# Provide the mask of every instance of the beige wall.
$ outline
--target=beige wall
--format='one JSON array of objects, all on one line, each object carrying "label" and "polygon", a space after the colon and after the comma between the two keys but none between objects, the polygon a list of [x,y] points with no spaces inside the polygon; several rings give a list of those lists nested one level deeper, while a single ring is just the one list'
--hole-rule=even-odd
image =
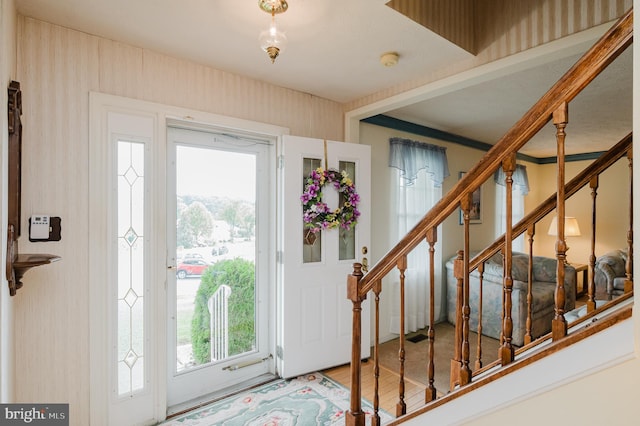
[{"label": "beige wall", "polygon": [[30,243],[24,234],[20,240],[20,252],[60,254],[62,261],[27,272],[24,286],[13,299],[17,337],[16,346],[18,379],[15,388],[16,400],[26,402],[70,402],[71,425],[87,425],[89,421],[89,296],[88,253],[92,242],[87,238],[90,229],[88,182],[89,91],[96,91],[288,127],[293,135],[343,140],[343,109],[340,104],[130,46],[20,16],[17,33],[18,51],[17,78],[22,84],[24,113],[22,219],[23,229],[27,229],[27,218],[35,212],[62,217],[62,238],[60,242]]},{"label": "beige wall", "polygon": [[[614,249],[627,247],[627,232],[629,228],[629,163],[625,156],[600,176],[596,199],[596,239],[595,252],[597,256]],[[570,248],[567,253],[568,262],[587,264],[591,250],[592,220],[592,199],[591,190],[588,185],[568,200],[565,206],[565,216],[574,216],[578,220],[581,232],[581,237],[567,237],[567,244]],[[553,164],[535,166],[537,172],[532,180],[535,184],[531,200],[526,200],[538,203],[542,201],[555,193],[557,174],[557,166]],[[546,256],[555,256],[555,237],[547,235],[551,220],[555,214],[555,210],[546,218],[540,221],[536,229],[536,235],[534,241],[534,253]],[[590,163],[590,160],[566,163],[566,181],[568,181]]]},{"label": "beige wall", "polygon": [[[0,402],[9,402],[13,401],[14,376],[14,336],[13,305],[9,292],[5,274],[3,273],[0,282]],[[9,82],[15,78],[16,72],[16,61],[15,38],[16,15],[14,0],[0,0],[0,78],[4,87],[8,87]],[[0,118],[0,165],[1,172],[0,176],[1,200],[0,208],[2,221],[0,227],[1,242],[0,259],[6,259],[7,211],[7,169],[8,125],[6,107],[2,107],[3,113]],[[1,90],[0,101],[2,105],[7,105],[7,90]]]},{"label": "beige wall", "polygon": [[637,402],[640,395],[637,378],[640,377],[640,360],[633,359],[546,392],[536,395],[492,413],[477,418],[464,424],[476,426],[492,426],[516,423],[520,426],[559,425],[561,424],[588,425],[634,426],[638,424]]}]

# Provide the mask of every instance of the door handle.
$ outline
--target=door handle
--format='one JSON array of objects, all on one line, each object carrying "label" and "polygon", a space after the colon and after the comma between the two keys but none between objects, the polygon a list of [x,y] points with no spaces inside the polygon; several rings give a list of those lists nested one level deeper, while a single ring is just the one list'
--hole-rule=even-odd
[{"label": "door handle", "polygon": [[368,248],[365,246],[363,246],[361,250],[363,255],[361,263],[362,265],[362,271],[364,272],[368,272],[368,260],[366,256],[365,256],[368,252]]}]

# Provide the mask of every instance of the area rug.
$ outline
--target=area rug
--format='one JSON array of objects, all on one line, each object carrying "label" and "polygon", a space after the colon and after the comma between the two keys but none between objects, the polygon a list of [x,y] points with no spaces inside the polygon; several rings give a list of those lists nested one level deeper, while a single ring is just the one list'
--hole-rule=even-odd
[{"label": "area rug", "polygon": [[[341,425],[345,423],[345,414],[349,408],[349,390],[320,373],[317,372],[289,380],[280,379],[242,393],[202,407],[161,424],[163,426],[208,426],[213,425],[262,426],[301,425]],[[368,401],[363,400],[362,408],[366,415],[366,424],[371,424],[373,409]],[[380,410],[379,415],[383,424],[393,420],[389,414]]]},{"label": "area rug", "polygon": [[[434,374],[434,385],[439,393],[444,394],[448,393],[449,388],[451,361],[454,352],[453,345],[456,328],[448,323],[444,322],[435,325]],[[405,336],[405,377],[409,380],[423,384],[428,386],[428,377],[427,373],[429,354],[429,341],[426,337],[428,330],[420,330]],[[399,371],[399,362],[398,358],[399,342],[397,338],[380,345],[379,350],[380,365],[393,371]],[[498,340],[482,335],[482,360],[485,365],[497,359],[499,344]],[[470,369],[475,370],[477,334],[470,331],[469,335],[470,347]]]}]

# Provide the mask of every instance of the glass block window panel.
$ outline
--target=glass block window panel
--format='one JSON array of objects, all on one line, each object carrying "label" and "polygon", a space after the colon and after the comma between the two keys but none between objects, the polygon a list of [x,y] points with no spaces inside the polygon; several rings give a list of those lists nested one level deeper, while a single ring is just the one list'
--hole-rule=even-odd
[{"label": "glass block window panel", "polygon": [[[321,262],[321,254],[322,232],[312,233],[310,230],[303,227],[303,263],[308,263]],[[313,170],[319,167],[321,167],[322,163],[320,159],[308,158],[303,158],[303,188],[306,183],[306,179]]]},{"label": "glass block window panel", "polygon": [[[340,236],[338,240],[339,250],[339,260],[351,260],[355,259],[355,229],[347,230],[339,228]],[[339,171],[346,171],[353,182],[357,190],[356,173],[356,166],[355,162],[339,161]],[[341,197],[340,202],[340,207],[344,205],[344,201]]]},{"label": "glass block window panel", "polygon": [[118,395],[123,397],[144,389],[144,248],[144,144],[119,140],[117,147],[117,248],[118,289],[117,310],[117,333]]}]

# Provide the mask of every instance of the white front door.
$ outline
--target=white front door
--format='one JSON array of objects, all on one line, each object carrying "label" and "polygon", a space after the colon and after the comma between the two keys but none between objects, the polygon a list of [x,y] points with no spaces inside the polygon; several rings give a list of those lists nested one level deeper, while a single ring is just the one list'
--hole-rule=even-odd
[{"label": "white front door", "polygon": [[266,140],[219,132],[169,127],[168,132],[168,227],[170,267],[167,278],[169,303],[167,397],[169,407],[188,402],[193,403],[211,393],[274,371],[269,339],[270,309],[269,297],[274,258],[272,244],[272,170],[273,144]]},{"label": "white front door", "polygon": [[[285,136],[283,140],[281,170],[281,190],[283,194],[282,223],[282,238],[280,242],[281,272],[279,287],[279,300],[280,304],[277,364],[279,373],[284,377],[289,377],[347,363],[351,360],[352,303],[347,299],[347,275],[353,271],[353,262],[360,262],[370,243],[370,146],[291,136]],[[361,212],[354,230],[329,229],[314,233],[304,227],[301,197],[305,186],[305,180],[317,167],[346,171],[353,182],[360,200],[357,208]],[[368,302],[363,303],[362,358],[368,357],[370,350],[369,339],[370,331]],[[322,186],[322,200],[332,210],[340,207],[338,191],[330,184]]]}]

